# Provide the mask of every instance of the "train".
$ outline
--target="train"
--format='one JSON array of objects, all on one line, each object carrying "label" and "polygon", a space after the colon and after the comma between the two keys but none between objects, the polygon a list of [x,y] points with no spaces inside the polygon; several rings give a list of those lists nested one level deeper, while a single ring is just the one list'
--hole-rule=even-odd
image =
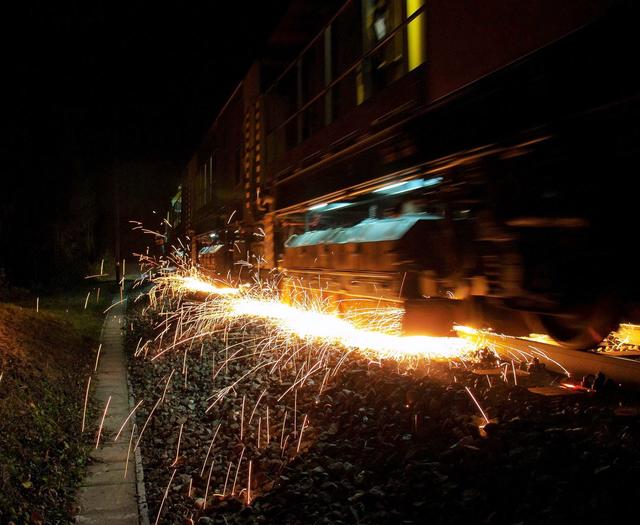
[{"label": "train", "polygon": [[638,9],[634,2],[611,0],[484,0],[397,0],[293,1],[261,53],[227,101],[184,170],[169,212],[175,235],[186,238],[192,259],[206,272],[241,280],[271,273],[280,274],[283,297],[301,293],[320,294],[340,311],[363,307],[396,306],[404,309],[404,333],[446,335],[457,324],[519,335],[543,332],[568,349],[586,349],[598,344],[622,321],[638,323],[640,290],[633,253],[638,225],[633,187],[640,144],[639,86],[635,69],[639,44],[634,32]]}]

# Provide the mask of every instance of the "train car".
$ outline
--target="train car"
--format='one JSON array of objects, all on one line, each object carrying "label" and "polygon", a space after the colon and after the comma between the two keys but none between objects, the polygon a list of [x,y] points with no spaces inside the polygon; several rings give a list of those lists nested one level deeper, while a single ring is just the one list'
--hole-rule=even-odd
[{"label": "train car", "polygon": [[637,321],[639,289],[632,261],[624,253],[636,231],[634,196],[628,181],[634,175],[640,135],[638,96],[640,92],[633,66],[639,46],[632,27],[638,13],[634,3],[611,0],[523,0],[519,2],[447,0],[350,0],[337,7],[299,52],[275,77],[267,48],[264,59],[254,65],[218,117],[201,150],[191,159],[183,184],[183,218],[193,240],[193,254],[219,274],[277,270],[285,273],[285,296],[301,291],[333,298],[337,308],[396,305],[405,309],[404,328],[407,333],[447,334],[454,323],[490,327],[516,335],[529,332],[546,333],[568,348],[586,348],[600,342],[621,320]]}]

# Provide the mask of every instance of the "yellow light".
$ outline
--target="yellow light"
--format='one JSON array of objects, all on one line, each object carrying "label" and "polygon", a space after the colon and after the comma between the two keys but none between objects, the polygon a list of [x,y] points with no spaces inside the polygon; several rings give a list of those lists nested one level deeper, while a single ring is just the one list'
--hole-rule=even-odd
[{"label": "yellow light", "polygon": [[449,359],[463,356],[473,350],[474,346],[464,339],[455,337],[405,336],[358,328],[348,321],[331,314],[310,310],[306,310],[290,306],[277,301],[267,301],[252,299],[241,299],[233,302],[232,313],[238,316],[250,316],[263,318],[276,322],[280,328],[303,339],[321,339],[325,341],[340,344],[348,348],[374,353],[381,358],[426,357],[436,359]]},{"label": "yellow light", "polygon": [[201,292],[214,295],[233,295],[238,294],[240,290],[237,288],[222,286],[218,286],[212,283],[202,280],[198,278],[189,276],[190,277],[183,277],[179,278],[180,287],[184,290],[197,292]]},{"label": "yellow light", "polygon": [[[350,350],[356,350],[373,359],[384,359],[389,358],[398,360],[414,358],[440,359],[444,360],[469,357],[476,349],[476,345],[465,338],[457,337],[405,336],[399,334],[400,318],[404,310],[397,308],[366,309],[349,313],[348,319],[327,311],[328,303],[319,302],[313,298],[297,297],[295,305],[285,304],[279,296],[277,288],[259,285],[235,287],[219,285],[198,277],[197,272],[193,271],[186,275],[172,275],[156,279],[161,294],[187,290],[206,293],[210,296],[202,305],[194,307],[187,306],[187,317],[193,316],[191,321],[182,320],[185,326],[191,323],[204,333],[214,333],[216,326],[224,325],[233,319],[245,317],[265,320],[273,324],[278,335],[288,338],[292,336],[323,345],[334,345]],[[159,355],[173,348],[175,344],[162,351]]]},{"label": "yellow light", "polygon": [[[407,25],[408,55],[408,66],[409,72],[425,62],[424,36],[425,30],[424,25],[425,13],[421,13]],[[423,6],[425,0],[406,0],[406,9],[408,18],[419,9]]]}]

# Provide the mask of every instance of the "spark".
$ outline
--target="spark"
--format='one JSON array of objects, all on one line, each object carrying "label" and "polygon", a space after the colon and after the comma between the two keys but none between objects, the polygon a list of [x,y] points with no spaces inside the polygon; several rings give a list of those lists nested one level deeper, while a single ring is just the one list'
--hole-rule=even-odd
[{"label": "spark", "polygon": [[173,368],[168,378],[164,388],[162,398],[161,397],[162,402],[164,402],[168,387],[172,377],[175,371]]},{"label": "spark", "polygon": [[212,438],[211,442],[204,460],[200,475],[202,477],[208,458],[213,446],[214,442],[219,431],[221,426],[221,422],[216,429]]},{"label": "spark", "polygon": [[202,292],[214,295],[234,295],[238,294],[240,290],[237,288],[222,286],[217,286],[212,283],[204,281],[195,277],[183,277],[181,280],[181,287],[186,290],[196,292]]},{"label": "spark", "polygon": [[472,393],[469,387],[465,386],[465,388],[467,392],[481,413],[487,424],[490,422],[486,414],[475,397]]},{"label": "spark", "polygon": [[237,479],[241,464],[245,451],[246,447],[243,447],[240,456],[235,475],[231,494],[232,496],[235,495],[235,490]]},{"label": "spark", "polygon": [[96,372],[98,367],[99,360],[102,346],[102,343],[100,343],[98,347],[95,364],[94,368],[94,372]]},{"label": "spark", "polygon": [[[291,305],[281,302],[273,288],[261,282],[248,291],[245,287],[224,286],[201,278],[191,270],[189,275],[164,275],[154,280],[158,290],[170,295],[187,291],[201,291],[210,295],[202,305],[185,312],[184,308],[174,318],[182,318],[186,313],[188,319],[182,323],[200,328],[191,335],[191,340],[200,339],[222,330],[224,325],[237,319],[262,319],[276,326],[279,335],[283,338],[294,336],[305,342],[320,341],[325,344],[335,344],[348,350],[358,350],[378,359],[387,358],[401,359],[414,357],[432,359],[444,359],[463,358],[475,349],[475,345],[467,340],[459,337],[401,336],[391,325],[385,329],[385,320],[387,325],[398,324],[403,311],[397,308],[382,312],[366,312],[363,316],[371,315],[378,320],[367,324],[375,329],[357,326],[363,322],[355,316],[349,319],[340,317],[332,312],[323,311],[323,304],[308,300],[306,304]],[[174,344],[162,351],[165,352],[178,345]]]},{"label": "spark", "polygon": [[184,423],[182,423],[180,427],[180,428],[177,445],[176,456],[174,462],[169,466],[173,467],[177,464],[179,457],[180,446]]},{"label": "spark", "polygon": [[116,443],[123,430],[126,424],[140,405],[142,404],[143,400],[140,400],[132,410],[122,424],[114,440]]},{"label": "spark", "polygon": [[177,469],[174,469],[170,478],[169,482],[165,491],[160,505],[155,523],[155,525],[159,525],[158,524],[163,506],[167,497],[169,489],[176,473]]},{"label": "spark", "polygon": [[107,308],[103,311],[103,314],[105,314],[110,310],[123,303],[126,300],[123,298],[121,298],[121,300],[114,302]]},{"label": "spark", "polygon": [[241,415],[240,420],[241,418],[240,425],[240,441],[242,441],[244,432],[244,417],[245,405],[246,395],[243,395],[241,409]]},{"label": "spark", "polygon": [[88,399],[89,392],[91,381],[91,376],[89,376],[86,389],[84,403],[83,414],[82,421],[81,432],[84,432],[85,426],[86,414]]},{"label": "spark", "polygon": [[266,423],[267,443],[267,447],[270,443],[270,435],[269,416],[269,407],[267,404],[266,411]]},{"label": "spark", "polygon": [[299,453],[301,443],[303,434],[307,421],[307,414],[305,414],[300,432],[297,446],[296,451],[296,453]]},{"label": "spark", "polygon": [[257,449],[260,449],[261,428],[262,419],[260,416],[258,420],[257,440]]},{"label": "spark", "polygon": [[282,428],[281,435],[280,443],[280,447],[283,448],[284,433],[286,420],[287,418],[287,411],[285,411],[283,418]]},{"label": "spark", "polygon": [[212,459],[212,460],[208,476],[207,482],[204,499],[204,503],[203,508],[206,509],[207,502],[208,496],[213,467],[216,459]]},{"label": "spark", "polygon": [[285,457],[284,456],[288,442],[290,435],[291,434],[288,434],[285,439],[283,444],[282,449],[281,457]]},{"label": "spark", "polygon": [[111,401],[111,396],[109,396],[103,413],[100,425],[98,430],[96,444],[95,448],[96,450],[99,446],[100,439],[102,431],[105,418]]},{"label": "spark", "polygon": [[293,424],[294,432],[294,436],[297,436],[297,390],[295,390],[294,393],[294,407],[293,414],[294,420]]},{"label": "spark", "polygon": [[160,397],[152,409],[147,419],[144,424],[136,442],[136,444],[133,450],[137,449],[142,438],[142,436],[150,420],[161,401]]},{"label": "spark", "polygon": [[557,361],[548,356],[547,354],[532,346],[529,347],[532,349],[532,352],[549,361],[550,361],[563,370],[564,374],[568,377],[571,377],[571,373],[563,366]]},{"label": "spark", "polygon": [[252,460],[249,460],[248,471],[247,492],[247,505],[251,505],[251,485],[252,465]]},{"label": "spark", "polygon": [[267,389],[265,388],[260,395],[257,401],[251,414],[249,419],[248,424],[250,424],[252,420],[260,401],[263,397],[265,394]]},{"label": "spark", "polygon": [[[309,425],[309,414],[304,414],[302,424],[298,429],[298,389],[310,384],[322,393],[354,351],[376,364],[383,359],[402,361],[464,359],[471,356],[478,345],[462,337],[403,336],[400,331],[403,309],[386,307],[348,310],[348,314],[338,315],[328,300],[303,294],[285,303],[280,296],[280,288],[275,280],[255,277],[253,284],[239,283],[240,274],[232,279],[231,273],[225,281],[203,277],[195,268],[177,259],[159,264],[152,270],[141,270],[143,278],[151,280],[152,287],[145,294],[149,300],[148,308],[158,316],[156,335],[142,345],[142,337],[138,340],[135,356],[151,354],[148,360],[154,362],[169,351],[183,352],[182,372],[187,382],[187,354],[194,345],[201,345],[200,356],[203,357],[204,342],[217,334],[224,346],[213,352],[210,377],[213,385],[230,376],[231,365],[245,360],[249,366],[236,368],[240,373],[232,374],[233,379],[211,393],[207,413],[224,402],[233,401],[240,419],[239,437],[241,443],[247,439],[253,443],[248,450],[243,446],[237,461],[229,461],[222,492],[224,498],[230,485],[230,495],[235,496],[244,457],[248,455],[247,506],[253,499],[251,488],[255,453],[271,442],[272,430],[277,441],[277,429],[271,429],[271,417],[282,417],[280,443],[282,457],[299,454]],[[255,398],[244,389],[247,379],[262,371],[280,379],[283,391],[274,393],[266,388],[256,391],[257,399],[253,407],[249,405]],[[222,427],[220,422],[214,433],[200,470],[200,478],[210,464],[205,495],[205,506],[209,493],[214,463],[219,464],[217,457],[211,460],[216,437]],[[148,416],[133,448],[137,448],[160,403],[164,401],[175,370],[155,385],[164,389]],[[269,406],[268,399],[283,399],[293,391],[291,405],[273,413]],[[183,428],[182,423],[178,434],[175,461],[170,466],[175,467],[179,458]],[[233,482],[230,477],[232,467],[236,469]],[[140,405],[140,402],[125,421],[124,425]],[[254,417],[258,419],[256,427],[251,425]],[[196,301],[192,292],[200,293]],[[261,328],[255,336],[254,327]]]},{"label": "spark", "polygon": [[328,313],[293,307],[274,300],[259,300],[247,298],[242,298],[232,303],[231,316],[248,316],[264,318],[278,323],[279,328],[286,333],[295,335],[304,340],[319,338],[329,343],[334,343],[349,348],[373,352],[381,358],[402,358],[412,356],[440,359],[448,359],[460,357],[475,348],[462,338],[454,337],[405,336],[357,328],[353,323]]},{"label": "spark", "polygon": [[224,497],[226,493],[227,486],[232,465],[232,463],[230,460],[228,467],[226,475],[225,482],[223,488],[222,497]]},{"label": "spark", "polygon": [[125,468],[124,472],[123,479],[126,479],[127,474],[128,470],[129,459],[130,457],[131,447],[135,431],[136,426],[134,422],[131,431],[130,438],[127,451],[127,456],[125,464]]}]

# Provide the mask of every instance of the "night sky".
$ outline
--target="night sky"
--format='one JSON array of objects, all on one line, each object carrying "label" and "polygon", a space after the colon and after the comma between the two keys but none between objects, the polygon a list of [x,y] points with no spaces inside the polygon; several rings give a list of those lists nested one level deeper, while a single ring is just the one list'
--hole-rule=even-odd
[{"label": "night sky", "polygon": [[73,268],[78,259],[100,260],[111,249],[115,173],[119,173],[122,220],[139,219],[153,227],[158,218],[151,211],[165,212],[168,200],[177,187],[179,174],[223,103],[254,60],[289,3],[285,0],[262,2],[145,2],[23,3],[3,12],[3,74],[10,93],[3,97],[2,152],[4,168],[0,216],[0,267],[15,281],[32,286],[61,278],[61,274],[81,274],[84,269]]}]

